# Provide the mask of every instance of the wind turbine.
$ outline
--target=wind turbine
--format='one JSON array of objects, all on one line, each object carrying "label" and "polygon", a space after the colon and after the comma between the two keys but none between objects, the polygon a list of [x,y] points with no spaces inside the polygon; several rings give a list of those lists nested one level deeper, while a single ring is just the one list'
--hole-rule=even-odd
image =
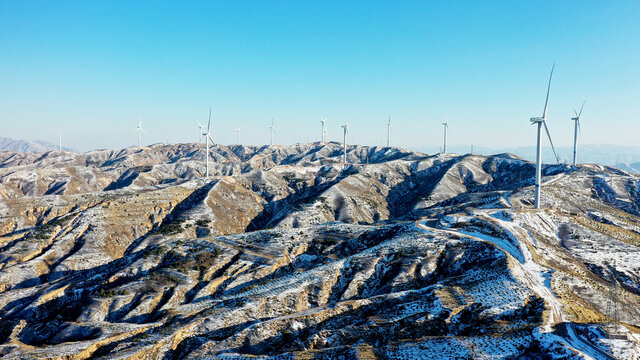
[{"label": "wind turbine", "polygon": [[390,113],[389,116],[387,126],[387,147],[391,146],[390,145],[390,136],[391,124]]},{"label": "wind turbine", "polygon": [[446,154],[447,152],[447,139],[448,121],[448,117],[447,117],[445,122],[441,123],[444,127],[444,138],[443,153]]},{"label": "wind turbine", "polygon": [[582,104],[579,114],[574,108],[574,112],[577,116],[570,119],[574,121],[575,121],[574,134],[574,139],[573,158],[573,163],[574,167],[576,165],[577,157],[577,140],[578,132],[580,129],[580,118],[584,105],[586,101]]},{"label": "wind turbine", "polygon": [[203,132],[204,125],[202,125],[202,124],[198,122],[199,130],[199,141],[197,142],[201,143],[202,142]]},{"label": "wind turbine", "polygon": [[323,116],[321,115],[322,132],[321,135],[321,142],[326,142],[326,137],[327,133],[326,124],[327,119]]},{"label": "wind turbine", "polygon": [[141,119],[139,117],[139,122],[137,127],[136,130],[138,133],[138,147],[142,146],[141,145],[141,133],[145,131],[144,130],[142,127],[141,123]]},{"label": "wind turbine", "polygon": [[345,124],[345,125],[340,126],[344,129],[343,133],[344,139],[344,148],[343,161],[346,165],[347,161],[347,144],[348,126],[348,119]]},{"label": "wind turbine", "polygon": [[551,81],[555,65],[555,63],[551,70],[548,85],[547,93],[542,117],[536,117],[530,118],[531,124],[537,124],[537,139],[536,162],[535,198],[535,208],[540,209],[540,198],[541,176],[542,163],[541,160],[541,128],[543,124],[547,134],[557,162],[559,162],[546,122],[549,96]]},{"label": "wind turbine", "polygon": [[275,128],[274,127],[274,121],[272,117],[271,126],[269,127],[270,133],[270,146],[274,145],[273,144],[273,136]]},{"label": "wind turbine", "polygon": [[62,152],[62,145],[61,134],[61,130],[59,130],[59,152]]},{"label": "wind turbine", "polygon": [[210,134],[211,122],[211,107],[210,109],[209,118],[207,127],[207,131],[206,133],[202,133],[202,136],[205,136],[206,140],[206,176],[208,179],[209,175],[209,142],[210,140],[213,145],[213,139]]},{"label": "wind turbine", "polygon": [[236,144],[239,145],[239,136],[241,129],[242,128],[237,128],[236,130],[235,128],[236,134]]}]

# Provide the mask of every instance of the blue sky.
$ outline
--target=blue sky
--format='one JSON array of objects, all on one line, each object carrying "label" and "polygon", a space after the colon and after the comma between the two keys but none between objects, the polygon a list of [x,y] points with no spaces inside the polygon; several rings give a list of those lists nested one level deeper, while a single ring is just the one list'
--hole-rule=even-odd
[{"label": "blue sky", "polygon": [[327,116],[330,140],[342,139],[340,126],[349,117],[352,143],[379,145],[385,136],[386,117],[392,113],[392,145],[414,148],[441,145],[443,119],[449,117],[449,144],[503,147],[534,145],[535,131],[528,118],[542,113],[548,73],[554,61],[557,65],[550,96],[549,125],[556,145],[567,146],[572,143],[572,110],[586,100],[582,126],[582,143],[590,144],[640,145],[640,1],[504,1],[500,2],[428,1],[230,1],[224,2],[100,1],[1,1],[0,10],[0,136],[57,141],[58,128],[62,130],[65,145],[79,150],[123,147],[136,144],[135,126],[140,115],[146,132],[143,143],[197,141],[197,121],[206,122],[210,105],[214,111],[214,139],[225,144],[236,142],[234,128],[241,127],[241,143],[267,144],[270,119],[275,117],[276,143],[286,144],[319,140],[321,115]]}]

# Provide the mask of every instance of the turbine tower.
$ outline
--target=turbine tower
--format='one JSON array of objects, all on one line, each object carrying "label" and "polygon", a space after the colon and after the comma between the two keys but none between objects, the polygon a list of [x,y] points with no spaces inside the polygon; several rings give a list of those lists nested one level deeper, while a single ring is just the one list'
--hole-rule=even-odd
[{"label": "turbine tower", "polygon": [[341,127],[343,128],[344,148],[343,159],[343,163],[346,164],[347,162],[347,145],[348,125],[348,119],[344,126],[343,124]]},{"label": "turbine tower", "polygon": [[327,133],[326,124],[327,119],[322,116],[321,117],[322,130],[321,137],[321,142],[326,142],[326,137]]},{"label": "turbine tower", "polygon": [[142,127],[141,123],[141,119],[139,117],[139,122],[137,127],[136,130],[138,134],[138,147],[142,146],[141,145],[141,133],[145,131],[144,130]]},{"label": "turbine tower", "polygon": [[62,152],[62,145],[61,134],[61,130],[59,130],[59,152]]},{"label": "turbine tower", "polygon": [[581,109],[579,113],[574,109],[574,113],[576,114],[576,117],[570,118],[575,122],[574,131],[574,138],[573,157],[573,163],[574,167],[576,165],[577,157],[577,142],[578,132],[580,129],[580,118],[585,102],[582,103]]},{"label": "turbine tower", "polygon": [[444,127],[444,138],[443,153],[446,154],[447,152],[447,139],[448,121],[448,117],[447,117],[445,122],[441,123]]},{"label": "turbine tower", "polygon": [[236,130],[235,128],[236,134],[236,144],[239,145],[239,136],[241,129],[242,128],[237,128]]},{"label": "turbine tower", "polygon": [[390,145],[390,136],[391,126],[391,122],[390,113],[389,116],[387,126],[387,147],[391,146]]},{"label": "turbine tower", "polygon": [[535,192],[535,208],[540,209],[540,199],[541,177],[541,170],[542,166],[541,157],[541,129],[543,124],[547,134],[557,162],[559,162],[553,144],[546,122],[549,96],[551,81],[555,65],[554,63],[549,79],[547,93],[542,117],[536,117],[530,118],[531,124],[537,124],[537,138],[536,161],[536,169]]},{"label": "turbine tower", "polygon": [[209,142],[210,140],[213,145],[213,139],[210,134],[211,122],[211,107],[210,110],[208,124],[206,133],[202,133],[202,134],[206,139],[206,176],[208,179],[209,175],[209,149],[210,147]]},{"label": "turbine tower", "polygon": [[275,128],[274,127],[274,120],[272,117],[271,126],[269,127],[270,133],[270,146],[274,145],[273,144],[273,136]]}]

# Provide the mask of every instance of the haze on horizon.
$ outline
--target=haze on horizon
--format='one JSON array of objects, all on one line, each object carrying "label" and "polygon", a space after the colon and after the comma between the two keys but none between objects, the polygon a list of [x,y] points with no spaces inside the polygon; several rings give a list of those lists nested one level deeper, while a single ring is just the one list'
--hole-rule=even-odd
[{"label": "haze on horizon", "polygon": [[144,144],[159,142],[193,142],[198,140],[198,122],[206,123],[210,105],[213,109],[214,139],[223,144],[235,143],[235,128],[241,127],[240,143],[266,145],[271,118],[275,119],[277,145],[319,140],[321,114],[328,118],[329,140],[342,140],[341,126],[349,117],[350,143],[379,146],[385,137],[387,116],[392,115],[392,145],[410,148],[440,147],[442,140],[442,122],[449,117],[449,146],[515,147],[535,145],[535,131],[528,118],[541,115],[549,70],[556,63],[550,98],[549,125],[556,146],[571,146],[573,137],[572,110],[587,100],[582,119],[582,143],[634,146],[640,129],[640,55],[639,3],[635,1],[599,2],[504,2],[485,4],[470,2],[433,4],[422,2],[355,2],[289,3],[284,1],[215,3],[134,2],[32,2],[0,2],[0,79],[0,136],[57,142],[59,129],[63,132],[64,146],[83,151],[98,148],[117,148],[135,145],[138,116],[142,118]]}]

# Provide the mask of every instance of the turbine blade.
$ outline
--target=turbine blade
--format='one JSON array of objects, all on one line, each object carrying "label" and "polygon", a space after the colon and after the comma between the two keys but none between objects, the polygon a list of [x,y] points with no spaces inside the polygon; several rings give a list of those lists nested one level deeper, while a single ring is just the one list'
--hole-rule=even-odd
[{"label": "turbine blade", "polygon": [[579,113],[578,114],[578,118],[579,118],[583,110],[584,104],[587,102],[585,101],[584,101],[581,107],[581,109]]},{"label": "turbine blade", "polygon": [[552,148],[554,155],[556,159],[557,163],[559,163],[559,159],[556,152],[551,138],[550,133],[547,126],[546,121],[543,121],[544,126],[550,142],[550,144]]},{"label": "turbine blade", "polygon": [[579,135],[581,139],[581,127],[579,118],[578,116],[577,124]]},{"label": "turbine blade", "polygon": [[207,134],[207,136],[213,145],[214,141],[210,134]]},{"label": "turbine blade", "polygon": [[555,66],[555,62],[552,67],[549,79],[547,92],[544,109],[543,114],[543,118],[546,119],[546,117],[548,106],[548,102],[550,90],[550,87],[553,73]]},{"label": "turbine blade", "polygon": [[209,120],[208,119],[207,133],[211,132],[210,131],[211,119],[211,109],[210,107]]}]

